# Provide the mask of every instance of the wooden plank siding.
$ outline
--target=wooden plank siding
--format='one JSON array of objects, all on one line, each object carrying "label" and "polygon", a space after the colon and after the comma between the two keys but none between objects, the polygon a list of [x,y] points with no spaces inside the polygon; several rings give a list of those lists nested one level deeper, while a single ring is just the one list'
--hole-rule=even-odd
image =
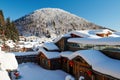
[{"label": "wooden plank siding", "polygon": [[69,59],[65,57],[61,57],[61,69],[66,72],[68,73],[69,71]]},{"label": "wooden plank siding", "polygon": [[[85,80],[92,80],[92,75],[93,77],[92,73],[92,69],[90,65],[88,65],[86,61],[83,60],[85,59],[83,59],[79,56],[75,57],[73,60],[74,64],[73,69],[73,73],[76,79],[76,80],[80,80],[79,79],[80,76],[84,76]],[[89,72],[89,73],[88,74],[88,72]]]},{"label": "wooden plank siding", "polygon": [[67,39],[70,37],[65,37],[61,38],[58,42],[54,43],[59,47],[60,51],[64,51],[68,50],[67,47]]},{"label": "wooden plank siding", "polygon": [[47,58],[41,51],[38,56],[38,64],[42,67],[46,69],[50,69],[50,60],[48,59]]}]

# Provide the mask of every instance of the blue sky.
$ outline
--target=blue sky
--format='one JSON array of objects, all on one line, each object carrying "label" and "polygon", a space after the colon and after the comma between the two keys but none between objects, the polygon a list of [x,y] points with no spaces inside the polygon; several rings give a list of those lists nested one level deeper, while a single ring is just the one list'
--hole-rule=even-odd
[{"label": "blue sky", "polygon": [[120,4],[120,0],[0,0],[0,9],[2,9],[4,13],[5,18],[6,17],[10,17],[13,21],[14,20],[23,16],[26,14],[33,12],[35,10],[43,8],[49,8],[47,7],[54,8],[58,8],[71,12],[72,14],[76,14],[76,15],[84,18],[91,22],[95,23],[99,25],[108,27],[109,28],[114,29],[118,31],[120,31]]}]

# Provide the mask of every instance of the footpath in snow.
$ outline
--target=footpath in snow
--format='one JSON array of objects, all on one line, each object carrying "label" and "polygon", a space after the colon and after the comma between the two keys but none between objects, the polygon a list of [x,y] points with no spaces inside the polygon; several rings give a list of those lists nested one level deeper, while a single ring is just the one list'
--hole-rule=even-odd
[{"label": "footpath in snow", "polygon": [[60,70],[47,70],[42,68],[38,65],[34,63],[23,63],[19,65],[19,70],[21,77],[19,80],[65,80],[65,77],[68,75],[70,75]]}]

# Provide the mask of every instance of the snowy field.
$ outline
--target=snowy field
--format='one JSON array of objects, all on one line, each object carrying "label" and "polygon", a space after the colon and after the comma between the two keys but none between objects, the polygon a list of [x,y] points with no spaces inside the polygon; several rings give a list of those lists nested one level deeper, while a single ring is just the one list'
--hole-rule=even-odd
[{"label": "snowy field", "polygon": [[68,75],[70,75],[60,70],[47,70],[40,67],[40,66],[33,63],[22,63],[24,64],[20,64],[19,67],[20,75],[22,76],[21,79],[18,80],[65,80],[65,77]]}]

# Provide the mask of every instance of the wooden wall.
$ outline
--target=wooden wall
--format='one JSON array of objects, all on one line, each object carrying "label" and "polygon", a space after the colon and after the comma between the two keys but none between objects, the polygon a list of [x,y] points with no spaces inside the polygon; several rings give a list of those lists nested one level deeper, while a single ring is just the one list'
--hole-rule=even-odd
[{"label": "wooden wall", "polygon": [[67,39],[69,38],[66,37],[64,37],[61,39],[56,43],[55,44],[59,47],[60,51],[66,51],[67,49]]},{"label": "wooden wall", "polygon": [[37,55],[26,55],[24,56],[16,56],[16,58],[18,62],[18,64],[29,62],[33,62],[36,63],[37,61],[37,57],[36,59]]},{"label": "wooden wall", "polygon": [[50,69],[50,60],[48,59],[47,58],[41,51],[37,57],[38,63],[41,67],[42,67],[46,69]]},{"label": "wooden wall", "polygon": [[55,58],[50,60],[51,64],[51,65],[50,69],[54,70],[57,69],[61,69],[61,62],[60,58]]},{"label": "wooden wall", "polygon": [[80,80],[79,79],[80,76],[84,76],[85,80],[92,80],[92,70],[91,66],[86,63],[86,61],[84,61],[81,57],[77,56],[77,57],[73,59],[74,63],[73,69],[73,73],[75,76],[76,80]]},{"label": "wooden wall", "polygon": [[68,67],[69,63],[69,60],[67,58],[63,57],[61,57],[61,69],[66,72],[69,72],[69,65]]}]

